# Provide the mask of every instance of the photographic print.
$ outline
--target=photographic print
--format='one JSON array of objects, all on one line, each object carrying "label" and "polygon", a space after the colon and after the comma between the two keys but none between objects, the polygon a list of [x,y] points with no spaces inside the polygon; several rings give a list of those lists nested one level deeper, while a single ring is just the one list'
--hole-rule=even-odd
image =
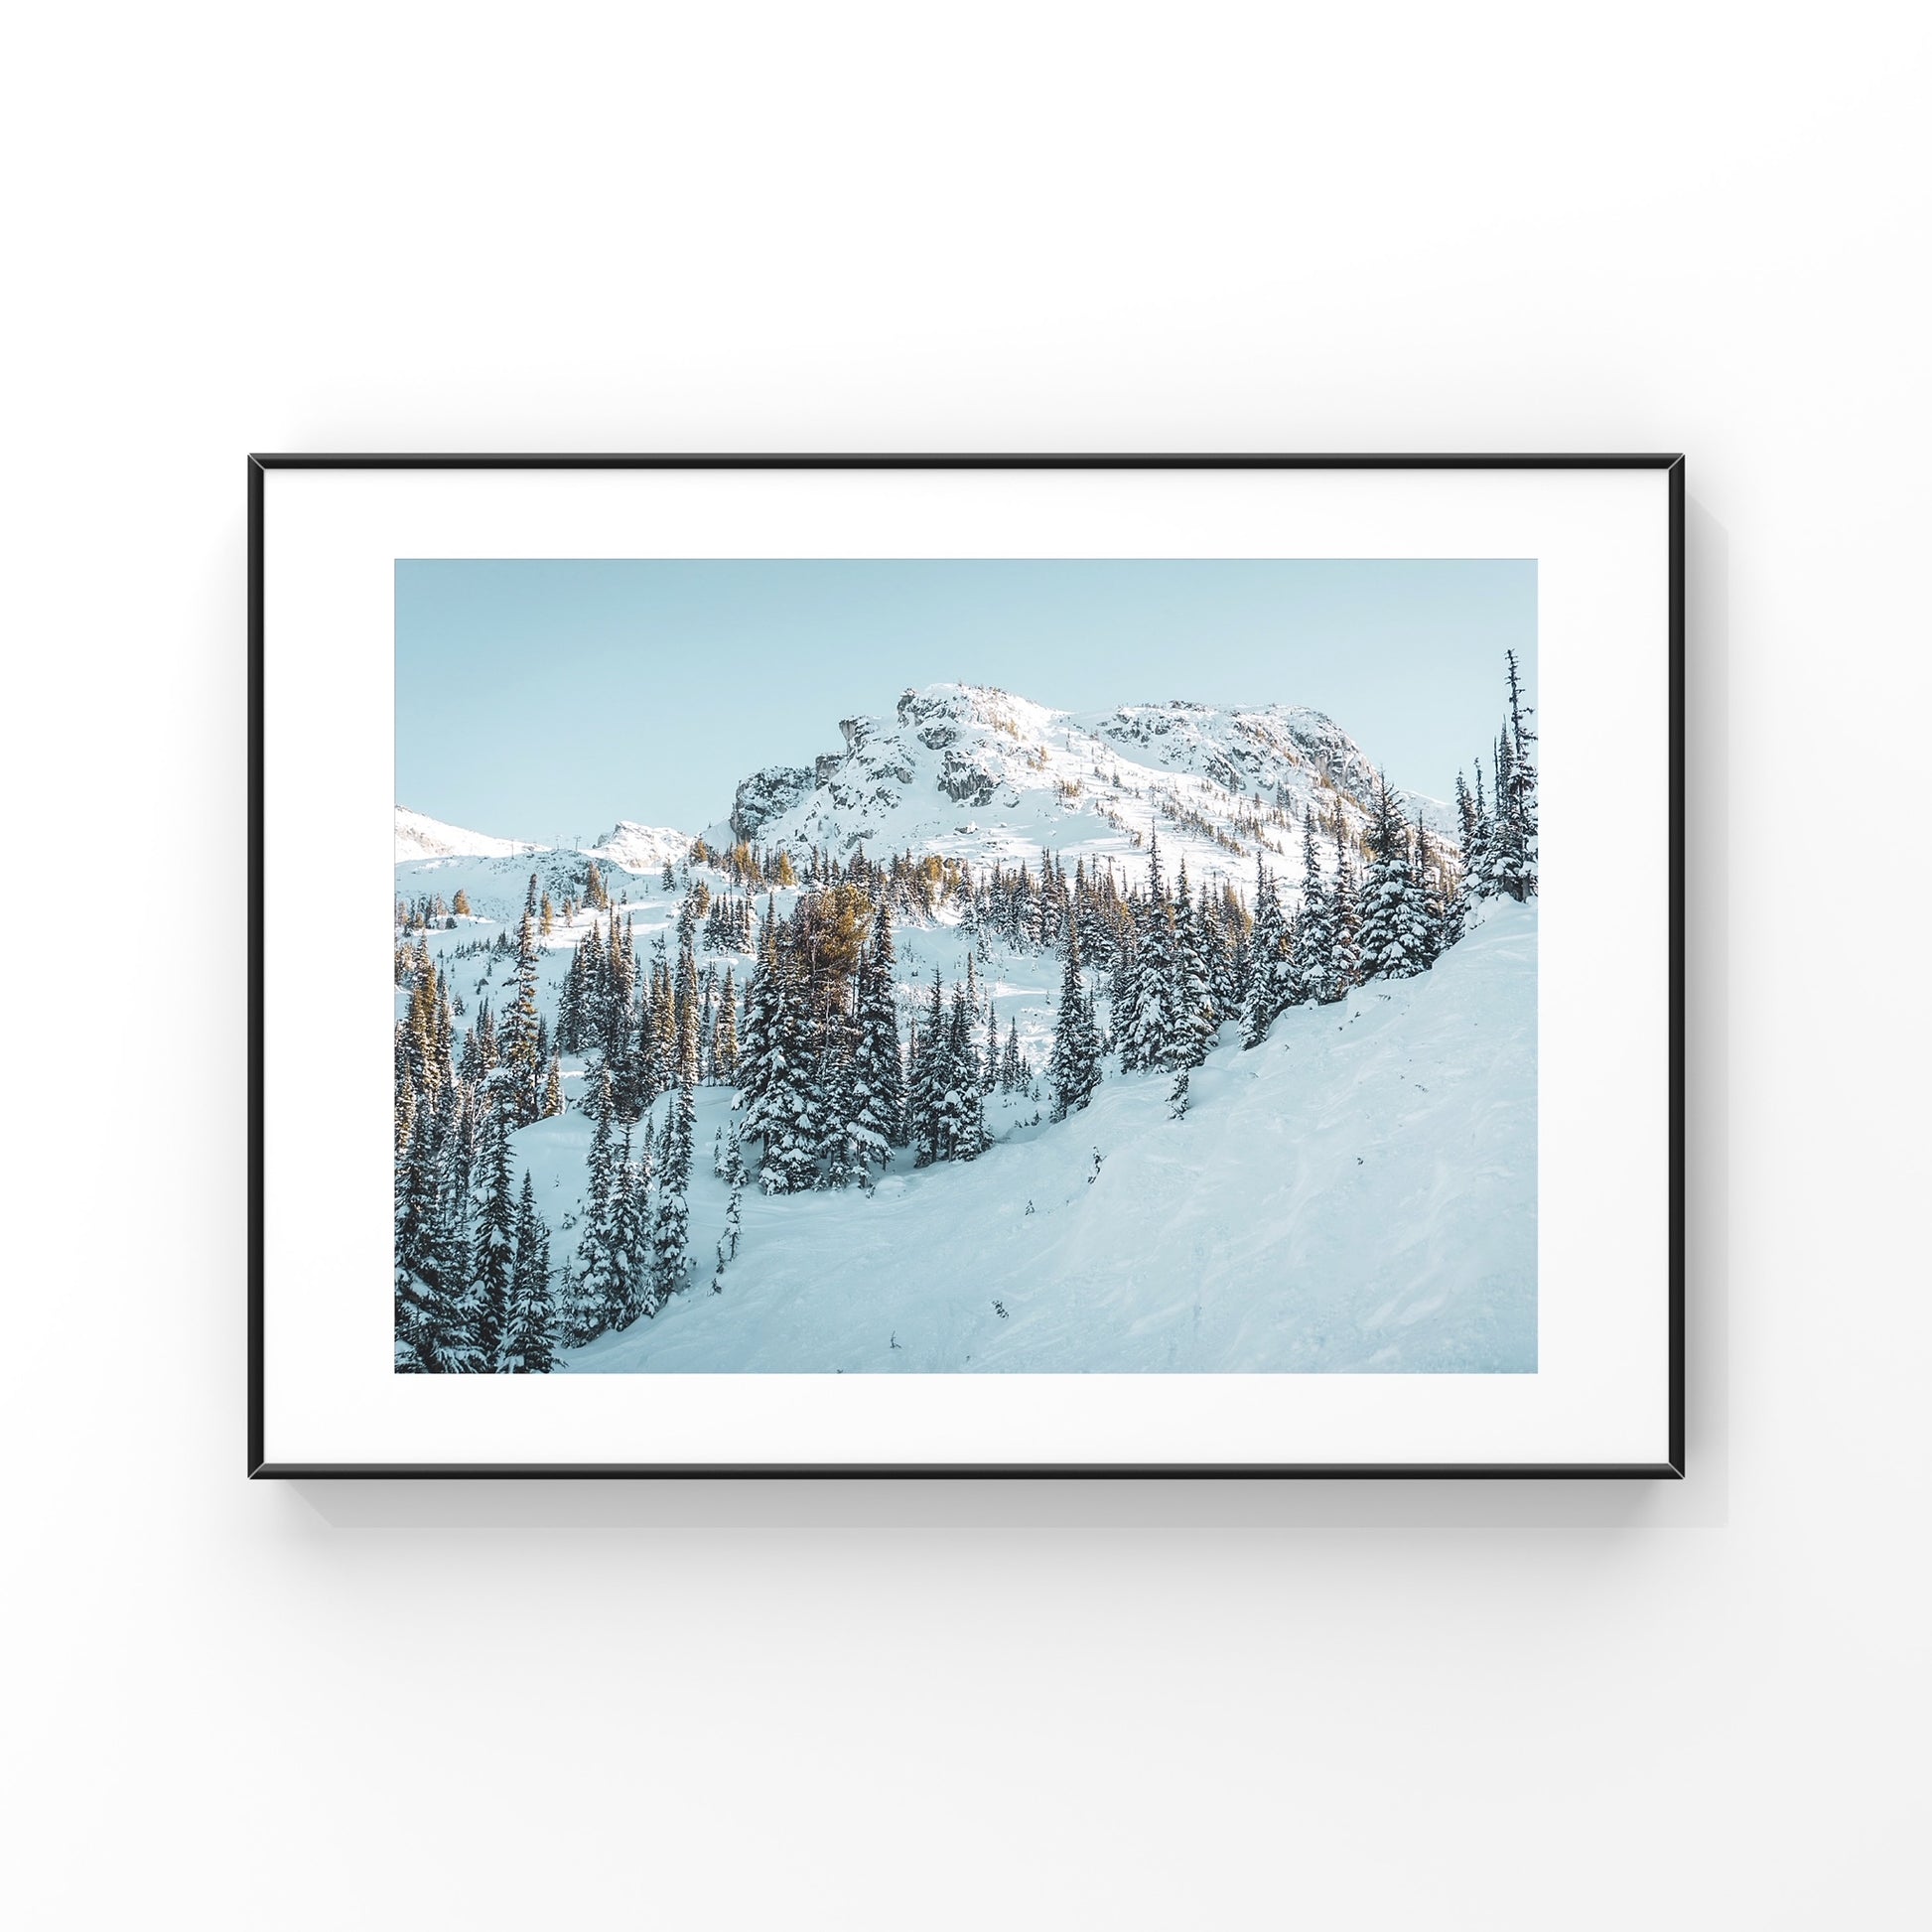
[{"label": "photographic print", "polygon": [[423,559],[395,563],[394,1370],[414,1374],[1533,1376],[1538,1367],[1538,567],[1535,559]]}]

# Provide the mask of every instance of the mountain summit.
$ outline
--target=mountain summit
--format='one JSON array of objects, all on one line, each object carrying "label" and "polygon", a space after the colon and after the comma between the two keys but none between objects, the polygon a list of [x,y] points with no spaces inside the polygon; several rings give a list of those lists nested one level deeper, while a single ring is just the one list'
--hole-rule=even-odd
[{"label": "mountain summit", "polygon": [[[890,717],[854,716],[840,722],[843,747],[804,765],[765,767],[739,783],[730,814],[706,835],[715,845],[740,841],[850,852],[932,851],[964,858],[1015,858],[1049,847],[1064,855],[1126,858],[1157,835],[1202,873],[1231,872],[1263,847],[1278,861],[1290,857],[1291,833],[1312,805],[1318,821],[1359,829],[1375,784],[1375,766],[1359,746],[1324,714],[1299,706],[1230,709],[1177,700],[1089,713],[1059,712],[994,687],[943,683],[903,692]],[[1434,801],[1420,801],[1431,825],[1447,829],[1449,814]]]}]

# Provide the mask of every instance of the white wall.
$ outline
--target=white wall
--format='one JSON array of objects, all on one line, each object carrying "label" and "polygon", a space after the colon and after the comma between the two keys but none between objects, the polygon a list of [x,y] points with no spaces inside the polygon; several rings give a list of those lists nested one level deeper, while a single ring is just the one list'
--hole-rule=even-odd
[{"label": "white wall", "polygon": [[[32,1926],[1251,1924],[1508,1927],[1904,1922],[1923,1808],[1926,1288],[1924,899],[1919,773],[1926,712],[1923,10],[1662,6],[1064,7],[217,6],[37,8],[10,25],[5,113],[9,978],[8,1691],[5,1895]],[[267,449],[1687,449],[1692,483],[1692,1479],[1681,1487],[249,1487],[242,1470],[243,451]]]}]

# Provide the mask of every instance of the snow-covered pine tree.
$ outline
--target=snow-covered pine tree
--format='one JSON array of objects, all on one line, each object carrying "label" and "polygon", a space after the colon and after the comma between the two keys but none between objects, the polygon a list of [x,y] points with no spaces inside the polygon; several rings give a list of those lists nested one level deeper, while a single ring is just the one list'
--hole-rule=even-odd
[{"label": "snow-covered pine tree", "polygon": [[1479,760],[1475,768],[1475,790],[1471,800],[1462,852],[1462,871],[1466,893],[1473,902],[1493,897],[1496,894],[1494,828],[1485,797],[1482,768]]},{"label": "snow-covered pine tree", "polygon": [[415,1089],[409,1082],[408,1074],[405,1027],[398,1022],[393,1031],[393,1080],[392,1084],[393,1118],[392,1152],[398,1161],[402,1160],[414,1128],[417,1109]]},{"label": "snow-covered pine tree", "polygon": [[1138,1039],[1131,1027],[1131,1020],[1139,1006],[1140,984],[1140,960],[1137,919],[1131,906],[1111,972],[1109,985],[1111,1029],[1117,1039],[1123,1073],[1141,1070]]},{"label": "snow-covered pine tree", "polygon": [[434,1142],[439,1177],[439,1249],[446,1257],[452,1289],[468,1311],[471,1264],[471,1197],[475,1117],[467,1088],[454,1078],[444,1086],[435,1105]]},{"label": "snow-covered pine tree", "polygon": [[661,933],[653,942],[654,956],[649,973],[650,1036],[655,1049],[646,1074],[645,1104],[677,1083],[676,1065],[679,1048],[678,997],[669,963],[663,956],[663,941]]},{"label": "snow-covered pine tree", "polygon": [[1169,1095],[1170,1118],[1177,1121],[1184,1119],[1188,1110],[1190,1098],[1190,1068],[1183,1064],[1178,1069]]},{"label": "snow-covered pine tree", "polygon": [[625,1121],[614,1178],[614,1194],[607,1251],[606,1326],[621,1330],[628,1326],[651,1306],[649,1189],[651,1176],[650,1143],[647,1136],[640,1160],[633,1153],[631,1124]]},{"label": "snow-covered pine tree", "polygon": [[1413,831],[1412,867],[1412,919],[1415,946],[1426,967],[1433,965],[1443,948],[1449,880],[1446,854],[1431,842],[1419,807]]},{"label": "snow-covered pine tree", "polygon": [[1408,829],[1385,775],[1378,774],[1377,788],[1365,836],[1369,855],[1360,890],[1358,946],[1360,979],[1406,978],[1425,970],[1429,963],[1427,910],[1416,888]]},{"label": "snow-covered pine tree", "polygon": [[[1063,954],[1063,970],[1048,1076],[1054,1093],[1053,1118],[1058,1121],[1085,1107],[1102,1076],[1101,1057],[1082,972],[1082,961],[1076,925],[1069,922]],[[1017,1035],[1009,1041],[1009,1053],[1018,1060]]]},{"label": "snow-covered pine tree", "polygon": [[970,1162],[991,1144],[985,1122],[975,1017],[969,1005],[967,982],[955,982],[946,1027],[947,1085],[940,1096],[938,1138],[946,1158]]},{"label": "snow-covered pine tree", "polygon": [[602,1009],[608,968],[599,923],[593,915],[574,955],[575,988],[568,1007],[568,1031],[562,1041],[565,1051],[581,1052],[602,1041]]},{"label": "snow-covered pine tree", "polygon": [[1294,925],[1291,954],[1291,975],[1303,999],[1322,1004],[1340,996],[1333,982],[1333,913],[1331,897],[1321,872],[1315,842],[1314,814],[1311,809],[1303,821],[1303,881]]},{"label": "snow-covered pine tree", "polygon": [[739,1068],[740,1046],[737,1014],[737,996],[733,968],[727,965],[714,1020],[711,1058],[713,1078],[721,1085],[736,1085]]},{"label": "snow-covered pine tree", "polygon": [[745,1131],[750,1138],[760,1138],[762,1111],[776,1034],[776,1017],[780,996],[777,954],[778,930],[771,898],[759,933],[758,962],[747,986],[743,1026],[739,1043],[738,1095],[733,1108],[743,1116]]},{"label": "snow-covered pine tree", "polygon": [[1173,915],[1161,875],[1158,834],[1150,835],[1150,871],[1148,897],[1138,907],[1136,925],[1136,964],[1132,1005],[1121,1028],[1124,1065],[1149,1069],[1165,1069],[1173,1062],[1176,1028],[1176,1002]]},{"label": "snow-covered pine tree", "polygon": [[610,909],[610,926],[606,949],[602,1030],[607,1058],[613,1066],[614,1080],[626,1054],[633,1023],[632,1010],[637,991],[637,973],[631,924],[615,906]]},{"label": "snow-covered pine tree", "polygon": [[1496,806],[1500,853],[1495,877],[1500,891],[1518,901],[1526,900],[1538,891],[1538,817],[1535,767],[1530,749],[1537,737],[1528,722],[1532,710],[1523,702],[1520,670],[1514,649],[1506,651],[1509,718],[1499,744]]},{"label": "snow-covered pine tree", "polygon": [[514,1245],[514,1204],[510,1180],[509,1148],[510,1115],[515,1101],[499,1082],[490,1091],[483,1144],[471,1280],[472,1319],[484,1370],[501,1368],[501,1346],[507,1317]]},{"label": "snow-covered pine tree", "polygon": [[951,1082],[947,1062],[947,1034],[941,978],[935,967],[930,1000],[914,1037],[907,1089],[907,1120],[916,1166],[923,1167],[945,1156],[940,1127],[940,1101]]},{"label": "snow-covered pine tree", "polygon": [[1204,884],[1201,888],[1201,941],[1207,950],[1207,973],[1215,1014],[1220,1019],[1238,1019],[1248,998],[1248,919],[1231,886],[1213,894]]},{"label": "snow-covered pine tree", "polygon": [[1174,904],[1173,1023],[1171,1064],[1187,1067],[1201,1065],[1214,1039],[1218,1022],[1212,993],[1211,973],[1198,911],[1189,895],[1184,857],[1178,872]]},{"label": "snow-covered pine tree", "polygon": [[1243,1015],[1243,1044],[1253,1048],[1265,1039],[1276,1017],[1289,1005],[1293,964],[1290,954],[1290,936],[1277,885],[1258,855],[1253,940],[1249,968],[1249,991]]},{"label": "snow-covered pine tree", "polygon": [[862,960],[858,976],[856,1030],[851,1065],[850,1132],[864,1171],[885,1168],[895,1147],[904,1143],[904,1085],[896,1002],[894,950],[889,906],[883,897],[876,907],[872,942]]},{"label": "snow-covered pine tree", "polygon": [[413,972],[410,1006],[405,1025],[404,1054],[409,1082],[420,1096],[433,1102],[454,1072],[449,1049],[450,1034],[443,1023],[444,996],[425,942],[418,954]]},{"label": "snow-covered pine tree", "polygon": [[508,1305],[500,1354],[501,1369],[508,1373],[548,1373],[554,1368],[560,1318],[553,1293],[548,1231],[536,1209],[531,1174],[526,1169],[516,1209]]},{"label": "snow-covered pine tree", "polygon": [[681,1083],[668,1100],[663,1156],[659,1172],[658,1196],[650,1223],[650,1291],[644,1302],[644,1311],[652,1314],[685,1286],[688,1272],[688,1193],[694,1127],[694,1089]]},{"label": "snow-covered pine tree", "polygon": [[489,1001],[481,999],[475,1022],[466,1035],[456,1069],[464,1081],[479,1086],[490,1079],[500,1064],[499,1038]]},{"label": "snow-covered pine tree", "polygon": [[585,1106],[595,1125],[589,1157],[576,1262],[567,1280],[563,1317],[567,1345],[578,1348],[598,1336],[609,1324],[615,1269],[611,1256],[612,1230],[618,1183],[618,1157],[613,1130],[615,1111],[609,1074],[599,1067],[591,1074]]},{"label": "snow-covered pine tree", "polygon": [[698,984],[694,950],[687,942],[680,952],[676,984],[676,1039],[673,1065],[676,1082],[667,1117],[658,1200],[652,1226],[652,1312],[685,1285],[688,1274],[688,1196],[695,1130],[695,1096],[700,1062]]},{"label": "snow-covered pine tree", "polygon": [[866,1160],[857,1120],[859,1097],[855,1064],[858,1037],[857,1017],[834,995],[834,1004],[822,1015],[817,1032],[816,1091],[818,1095],[820,1185],[839,1189],[865,1177]]},{"label": "snow-covered pine tree", "polygon": [[505,1029],[504,1059],[511,1075],[511,1104],[516,1126],[527,1125],[539,1117],[543,1063],[538,1035],[541,1023],[538,998],[538,876],[530,874],[525,906],[519,926],[514,985],[514,1000]]},{"label": "snow-covered pine tree", "polygon": [[767,964],[761,965],[757,982],[770,982],[757,1021],[757,1056],[745,1055],[747,1078],[740,1083],[753,1094],[745,1111],[744,1132],[761,1141],[760,1185],[765,1193],[792,1193],[812,1185],[820,1136],[811,1021],[807,985],[781,934],[773,936]]},{"label": "snow-covered pine tree", "polygon": [[417,1112],[408,1147],[397,1167],[395,1366],[399,1371],[427,1373],[473,1372],[484,1366],[467,1308],[468,1253],[451,1245],[444,1197],[449,1185],[434,1114],[426,1107]]},{"label": "snow-covered pine tree", "polygon": [[1334,827],[1335,875],[1328,894],[1329,918],[1331,999],[1339,999],[1360,982],[1358,934],[1358,897],[1353,869],[1348,856],[1341,814],[1337,809]]},{"label": "snow-covered pine tree", "polygon": [[541,1118],[553,1118],[562,1116],[566,1110],[560,1057],[553,1054],[550,1060],[541,1111]]},{"label": "snow-covered pine tree", "polygon": [[747,1174],[743,1162],[737,1127],[734,1123],[721,1172],[729,1189],[724,1225],[715,1249],[715,1265],[711,1288],[714,1294],[723,1293],[723,1277],[728,1266],[735,1258],[740,1244],[742,1221],[742,1193]]},{"label": "snow-covered pine tree", "polygon": [[1001,1061],[1001,1088],[1003,1092],[1012,1093],[1025,1085],[1016,1019],[1011,1022]]}]

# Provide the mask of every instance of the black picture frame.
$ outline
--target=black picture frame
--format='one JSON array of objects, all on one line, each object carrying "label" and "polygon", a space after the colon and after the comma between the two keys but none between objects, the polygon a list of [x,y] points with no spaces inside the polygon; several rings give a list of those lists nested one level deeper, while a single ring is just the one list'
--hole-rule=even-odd
[{"label": "black picture frame", "polygon": [[[714,1480],[723,1478],[1010,1479],[1682,1479],[1685,1474],[1685,967],[1684,950],[1685,457],[1680,453],[1531,454],[249,454],[247,621],[248,1027],[247,1468],[248,1478],[621,1479]],[[270,1463],[265,1454],[264,1104],[264,831],[265,476],[275,470],[1303,470],[1458,471],[1662,470],[1668,479],[1668,1454],[1664,1462],[1501,1463]]]}]

